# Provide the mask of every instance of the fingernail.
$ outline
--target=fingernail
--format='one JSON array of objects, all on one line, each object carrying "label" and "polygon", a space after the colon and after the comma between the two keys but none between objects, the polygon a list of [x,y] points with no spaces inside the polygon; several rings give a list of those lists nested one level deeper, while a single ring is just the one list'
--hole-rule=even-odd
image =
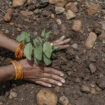
[{"label": "fingernail", "polygon": [[48,85],[48,87],[53,87],[50,85]]},{"label": "fingernail", "polygon": [[64,74],[61,74],[61,76],[64,76]]},{"label": "fingernail", "polygon": [[62,83],[65,83],[65,80],[63,78]]},{"label": "fingernail", "polygon": [[62,83],[58,83],[58,86],[62,86]]}]

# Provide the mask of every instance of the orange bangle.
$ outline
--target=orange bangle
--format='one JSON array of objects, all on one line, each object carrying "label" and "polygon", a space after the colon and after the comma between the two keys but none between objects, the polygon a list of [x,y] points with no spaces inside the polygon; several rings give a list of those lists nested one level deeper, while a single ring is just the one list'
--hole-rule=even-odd
[{"label": "orange bangle", "polygon": [[12,63],[15,69],[15,76],[14,80],[23,79],[23,76],[22,65],[20,64],[15,60],[10,62],[11,63]]},{"label": "orange bangle", "polygon": [[15,58],[20,59],[23,57],[24,53],[24,46],[22,42],[21,41],[18,45],[18,46],[15,52]]}]

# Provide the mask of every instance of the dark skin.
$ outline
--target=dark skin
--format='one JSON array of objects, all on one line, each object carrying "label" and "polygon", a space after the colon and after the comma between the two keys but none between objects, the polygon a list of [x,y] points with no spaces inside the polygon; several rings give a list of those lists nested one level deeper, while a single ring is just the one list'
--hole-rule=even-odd
[{"label": "dark skin", "polygon": [[[44,67],[43,71],[42,68],[35,64],[31,61],[29,61],[25,59],[21,60],[18,62],[22,65],[24,78],[22,79],[29,81],[31,81],[40,85],[42,85],[48,87],[52,87],[52,85],[63,86],[61,85],[66,82],[65,81],[63,78],[64,74],[61,72],[55,69],[47,67]],[[15,71],[13,65],[10,65],[6,66],[0,67],[0,82],[1,82],[14,79],[15,77]],[[0,47],[7,49],[13,52],[15,52],[18,45],[18,42],[5,36],[4,34],[0,33]],[[65,49],[69,47],[69,44],[68,44],[70,41],[70,39],[65,39],[65,36],[62,36],[60,39],[53,42],[52,45],[58,46],[61,49]]]}]

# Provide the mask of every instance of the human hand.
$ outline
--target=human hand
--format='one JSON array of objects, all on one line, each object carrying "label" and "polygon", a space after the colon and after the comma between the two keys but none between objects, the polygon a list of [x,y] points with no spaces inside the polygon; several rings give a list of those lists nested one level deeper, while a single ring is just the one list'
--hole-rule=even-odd
[{"label": "human hand", "polygon": [[70,39],[65,39],[65,36],[61,36],[63,37],[59,37],[61,38],[57,40],[52,43],[51,42],[52,46],[56,46],[60,48],[61,49],[65,49],[69,47],[69,43],[71,39],[69,38]]},{"label": "human hand", "polygon": [[21,59],[20,64],[22,64],[23,68],[23,72],[24,78],[22,79],[29,81],[31,81],[40,85],[42,85],[48,87],[52,87],[52,85],[62,86],[62,84],[66,82],[65,81],[62,77],[65,75],[63,73],[55,69],[51,68],[45,67],[42,69],[37,65],[30,61],[28,61],[25,59],[26,60],[22,60]]}]

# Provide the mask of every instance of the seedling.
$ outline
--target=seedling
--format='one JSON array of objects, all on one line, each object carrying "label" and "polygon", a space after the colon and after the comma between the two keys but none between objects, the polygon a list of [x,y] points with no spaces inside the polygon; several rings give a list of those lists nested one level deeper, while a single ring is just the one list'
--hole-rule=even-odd
[{"label": "seedling", "polygon": [[41,34],[41,37],[37,36],[38,37],[33,37],[27,32],[23,32],[20,34],[21,35],[17,37],[17,41],[20,42],[22,42],[23,43],[25,47],[24,49],[24,53],[25,57],[29,60],[32,60],[32,56],[33,54],[34,61],[36,64],[40,64],[38,63],[43,62],[47,65],[50,65],[51,63],[51,59],[54,54],[55,56],[55,51],[59,50],[58,49],[58,47],[54,46],[52,46],[50,42],[48,40],[51,34],[51,32],[45,32],[45,30],[43,30]]}]

